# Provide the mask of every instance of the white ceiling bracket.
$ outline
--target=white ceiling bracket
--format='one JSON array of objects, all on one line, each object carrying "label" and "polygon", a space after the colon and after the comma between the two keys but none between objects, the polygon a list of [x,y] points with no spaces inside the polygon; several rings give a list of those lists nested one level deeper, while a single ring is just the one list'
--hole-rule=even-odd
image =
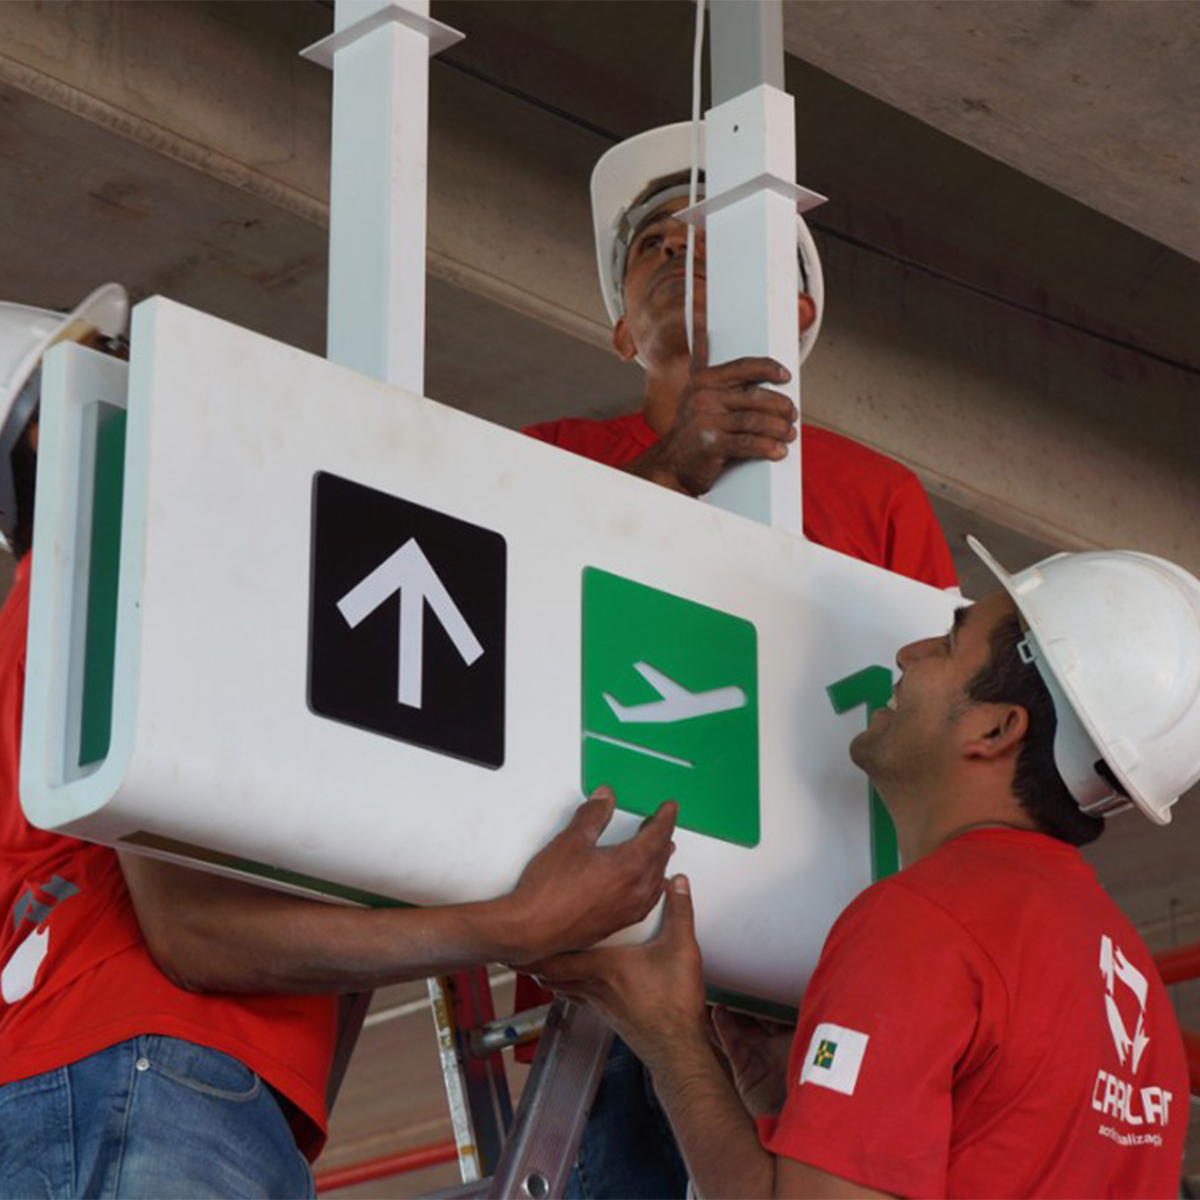
[{"label": "white ceiling bracket", "polygon": [[828,201],[828,197],[799,185],[764,173],[719,195],[712,196],[674,214],[679,220],[705,229],[707,217],[763,190],[767,190],[793,200],[797,214],[802,214]]},{"label": "white ceiling bracket", "polygon": [[327,356],[331,360],[423,396],[424,384],[429,57],[460,39],[462,34],[429,18],[429,0],[337,0],[334,34],[303,52],[305,56],[334,70],[330,203],[329,283]]},{"label": "white ceiling bracket", "polygon": [[430,57],[435,56],[465,38],[463,33],[420,12],[391,2],[358,17],[354,22],[300,51],[301,56],[328,69],[333,70],[336,52],[386,24],[394,22],[406,26],[427,37]]}]

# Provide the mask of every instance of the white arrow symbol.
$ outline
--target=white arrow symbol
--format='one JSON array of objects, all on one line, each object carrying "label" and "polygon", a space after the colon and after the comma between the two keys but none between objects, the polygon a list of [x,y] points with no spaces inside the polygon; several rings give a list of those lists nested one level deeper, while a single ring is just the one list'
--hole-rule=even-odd
[{"label": "white arrow symbol", "polygon": [[485,652],[415,539],[411,538],[337,602],[337,606],[350,627],[354,628],[395,593],[399,592],[399,649],[398,702],[416,708],[422,708],[424,614],[427,603],[443,626],[467,666],[471,665]]}]

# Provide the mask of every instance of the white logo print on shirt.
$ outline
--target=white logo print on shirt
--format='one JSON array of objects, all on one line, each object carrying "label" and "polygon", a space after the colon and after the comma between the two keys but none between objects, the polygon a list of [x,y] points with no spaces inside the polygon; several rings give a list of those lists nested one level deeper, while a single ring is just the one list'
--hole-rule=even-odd
[{"label": "white logo print on shirt", "polygon": [[[20,930],[23,924],[31,924],[35,927],[14,949],[0,971],[0,996],[6,1004],[14,1004],[25,998],[37,986],[41,967],[48,954],[50,933],[47,923],[59,904],[80,893],[79,886],[56,874],[49,882],[26,888],[16,901],[12,912],[14,932]],[[48,899],[38,899],[38,893],[45,895]]]},{"label": "white logo print on shirt", "polygon": [[[1113,1119],[1127,1128],[1168,1126],[1173,1096],[1171,1092],[1157,1085],[1139,1084],[1136,1077],[1150,1039],[1144,1030],[1149,987],[1146,976],[1130,962],[1108,935],[1101,937],[1099,966],[1105,987],[1105,1006],[1108,1024],[1122,1072],[1128,1072],[1126,1079],[1101,1067],[1097,1072],[1091,1098],[1091,1107],[1103,1117]],[[1162,1146],[1162,1136],[1148,1129],[1144,1132],[1131,1132],[1106,1123],[1097,1127],[1098,1134],[1123,1146]],[[1138,1004],[1136,1025],[1131,1037],[1117,1003],[1118,983],[1130,992]]]},{"label": "white logo print on shirt", "polygon": [[49,934],[48,929],[35,929],[17,946],[0,973],[0,995],[7,1004],[17,1003],[30,993],[36,984],[39,970],[48,950]]},{"label": "white logo print on shirt", "polygon": [[[1148,988],[1146,977],[1124,956],[1119,947],[1115,947],[1109,936],[1105,935],[1101,938],[1100,957],[1100,969],[1106,984],[1105,1001],[1109,1025],[1115,1044],[1120,1064],[1125,1067],[1127,1057],[1131,1054],[1130,1071],[1136,1075],[1143,1054],[1150,1040],[1144,1031],[1145,1011]],[[1128,1034],[1114,995],[1115,981],[1123,983],[1138,1000],[1139,1010],[1136,1027],[1132,1039]]]}]

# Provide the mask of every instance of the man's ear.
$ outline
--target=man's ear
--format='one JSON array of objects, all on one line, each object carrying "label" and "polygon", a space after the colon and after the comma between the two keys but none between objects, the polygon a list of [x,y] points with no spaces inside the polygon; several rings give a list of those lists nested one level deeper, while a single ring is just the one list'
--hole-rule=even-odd
[{"label": "man's ear", "polygon": [[969,722],[962,750],[964,758],[994,760],[1018,753],[1028,731],[1029,721],[1027,710],[1021,705],[992,703],[973,705],[969,715]]},{"label": "man's ear", "polygon": [[613,328],[611,336],[611,343],[615,351],[622,361],[629,362],[637,357],[637,349],[625,317],[620,317]]},{"label": "man's ear", "polygon": [[812,296],[807,293],[801,292],[798,297],[799,330],[802,335],[814,324],[816,317],[816,304]]}]

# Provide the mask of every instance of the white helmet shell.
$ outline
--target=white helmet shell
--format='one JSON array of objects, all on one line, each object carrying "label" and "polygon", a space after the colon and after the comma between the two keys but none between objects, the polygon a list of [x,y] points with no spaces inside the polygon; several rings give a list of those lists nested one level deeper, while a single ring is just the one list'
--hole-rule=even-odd
[{"label": "white helmet shell", "polygon": [[97,288],[69,314],[11,303],[0,303],[0,541],[7,545],[16,521],[14,486],[12,476],[12,452],[36,410],[38,396],[27,385],[47,351],[61,340],[79,340],[95,332],[110,338],[124,334],[128,326],[129,300],[124,287],[111,283]]},{"label": "white helmet shell", "polygon": [[0,425],[7,419],[13,403],[48,348],[71,334],[73,327],[87,326],[108,337],[115,337],[124,333],[128,323],[129,302],[125,288],[111,282],[90,293],[70,314],[10,303],[0,303]]},{"label": "white helmet shell", "polygon": [[1062,744],[1056,732],[1056,761],[1076,799],[1080,800],[1079,776],[1095,774],[1092,764],[1102,758],[1136,806],[1158,825],[1170,823],[1170,806],[1200,779],[1200,579],[1165,559],[1136,551],[1111,551],[1058,554],[1018,573],[1008,574],[973,537],[968,542],[1013,599],[1036,642],[1035,659],[1055,699],[1063,742],[1072,741],[1071,719],[1063,720],[1065,703],[1082,728],[1075,741],[1086,735],[1085,753]]},{"label": "white helmet shell", "polygon": [[[614,324],[624,313],[623,284],[629,243],[639,221],[652,211],[651,199],[660,203],[675,193],[668,186],[691,170],[693,126],[689,121],[645,131],[612,147],[597,162],[591,178],[592,215],[600,284],[609,318]],[[823,274],[819,255],[806,222],[797,214],[797,245],[806,282],[805,289],[815,302],[816,314],[813,324],[800,337],[800,360],[802,364],[817,341],[825,306]],[[701,122],[698,166],[702,172],[705,165],[704,126]],[[677,193],[687,195],[685,186]]]}]

